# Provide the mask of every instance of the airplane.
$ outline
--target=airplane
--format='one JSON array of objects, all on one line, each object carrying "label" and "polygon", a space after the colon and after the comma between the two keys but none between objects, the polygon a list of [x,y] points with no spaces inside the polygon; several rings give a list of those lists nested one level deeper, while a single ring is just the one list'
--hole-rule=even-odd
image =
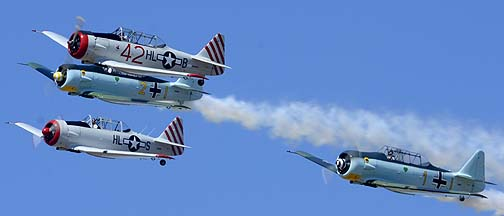
[{"label": "airplane", "polygon": [[93,156],[105,158],[134,158],[158,160],[161,166],[166,166],[166,159],[174,159],[173,156],[178,156],[183,154],[185,149],[191,147],[184,145],[184,134],[182,120],[179,116],[174,119],[158,137],[153,137],[132,131],[124,122],[100,117],[94,119],[89,115],[80,121],[50,120],[41,130],[23,122],[6,122],[15,125],[31,133],[35,136],[43,139],[49,146],[54,147],[58,150],[67,151],[77,153],[86,153]]},{"label": "airplane", "polygon": [[225,68],[231,68],[225,65],[225,51],[224,36],[219,33],[212,38],[199,53],[193,55],[168,47],[160,37],[126,28],[119,27],[111,33],[105,33],[86,31],[77,29],[68,39],[54,32],[33,30],[32,31],[40,33],[48,37],[67,49],[70,55],[75,59],[79,59],[85,64],[96,64],[114,68],[125,72],[143,75],[170,75],[184,76],[191,73],[203,76],[208,76],[223,75]]},{"label": "airplane", "polygon": [[56,72],[36,63],[21,64],[31,67],[55,82],[56,86],[61,90],[66,92],[70,95],[79,96],[86,98],[96,98],[111,103],[131,105],[151,105],[160,107],[173,108],[177,110],[185,110],[192,109],[188,106],[184,105],[184,101],[192,101],[200,99],[203,94],[208,94],[202,90],[204,83],[204,77],[196,74],[190,74],[178,78],[175,82],[171,82],[158,78],[147,76],[139,76],[96,65],[86,65],[64,64],[59,67]]},{"label": "airplane", "polygon": [[412,195],[423,193],[447,196],[457,196],[461,202],[470,197],[488,198],[480,193],[484,190],[486,184],[496,184],[485,181],[484,152],[480,150],[476,151],[468,161],[464,164],[460,170],[455,172],[435,166],[427,161],[422,161],[422,156],[417,153],[389,146],[384,146],[381,151],[375,152],[363,152],[352,150],[345,151],[341,153],[334,164],[302,151],[287,151],[290,153],[296,154],[309,160],[337,174],[342,178],[353,184],[363,185],[375,188],[381,187],[397,193]]}]

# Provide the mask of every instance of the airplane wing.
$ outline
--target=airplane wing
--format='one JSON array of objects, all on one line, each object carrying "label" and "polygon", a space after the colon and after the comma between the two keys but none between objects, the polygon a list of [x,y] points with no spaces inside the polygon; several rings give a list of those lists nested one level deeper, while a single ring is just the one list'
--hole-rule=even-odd
[{"label": "airplane wing", "polygon": [[22,128],[23,129],[27,131],[40,138],[44,137],[41,130],[34,127],[28,124],[20,122],[7,122],[8,124],[12,124]]},{"label": "airplane wing", "polygon": [[372,184],[376,185],[376,186],[385,188],[394,192],[407,194],[418,193],[425,193],[439,195],[453,195],[474,196],[482,198],[487,198],[487,197],[481,194],[474,193],[456,192],[447,192],[431,190],[426,189],[414,188],[409,187],[391,183],[380,181],[373,181]]},{"label": "airplane wing", "polygon": [[103,149],[91,147],[83,146],[77,146],[71,149],[75,150],[74,151],[87,153],[91,155],[102,157],[108,157],[113,158],[117,157],[132,158],[158,158],[175,159],[165,154],[155,154],[149,153],[133,152],[125,151],[113,150]]},{"label": "airplane wing", "polygon": [[67,43],[68,39],[63,36],[53,32],[49,31],[44,31],[46,30],[41,31],[35,30],[33,30],[31,31],[43,34],[48,37],[62,46],[66,48],[68,47]]},{"label": "airplane wing", "polygon": [[31,62],[27,62],[29,63],[20,63],[18,64],[28,66],[36,70],[48,78],[52,80],[53,80],[53,71],[44,66],[37,63]]},{"label": "airplane wing", "polygon": [[294,152],[290,151],[286,151],[290,153],[296,154],[309,160],[331,171],[335,173],[339,173],[337,171],[337,167],[333,164],[326,161],[310,154],[302,151],[296,151]]},{"label": "airplane wing", "polygon": [[169,108],[179,105],[178,101],[163,100],[147,101],[132,101],[131,98],[121,97],[106,94],[95,92],[90,92],[84,97],[92,97],[111,103],[125,105],[152,105],[160,107]]},{"label": "airplane wing", "polygon": [[203,79],[205,79],[204,75],[186,73],[184,72],[180,72],[161,69],[152,68],[127,64],[115,61],[109,60],[107,60],[100,63],[100,64],[111,67],[130,73],[141,75],[159,76],[160,75],[177,77],[186,76],[195,77]]}]

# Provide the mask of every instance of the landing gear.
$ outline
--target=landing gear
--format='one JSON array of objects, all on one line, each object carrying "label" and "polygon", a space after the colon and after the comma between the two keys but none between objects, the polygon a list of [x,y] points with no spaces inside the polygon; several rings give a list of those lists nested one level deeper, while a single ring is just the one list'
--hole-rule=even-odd
[{"label": "landing gear", "polygon": [[166,161],[163,159],[160,160],[160,165],[163,166],[167,165],[166,164]]},{"label": "landing gear", "polygon": [[465,197],[463,196],[459,196],[459,201],[463,202],[464,200],[465,202]]}]

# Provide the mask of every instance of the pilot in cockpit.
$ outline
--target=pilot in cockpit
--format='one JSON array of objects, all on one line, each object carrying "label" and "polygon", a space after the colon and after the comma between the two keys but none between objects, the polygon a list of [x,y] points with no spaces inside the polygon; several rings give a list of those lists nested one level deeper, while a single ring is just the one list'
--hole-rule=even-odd
[{"label": "pilot in cockpit", "polygon": [[92,128],[99,129],[101,129],[99,125],[98,126],[99,121],[100,120],[95,118],[93,119],[92,120]]},{"label": "pilot in cockpit", "polygon": [[387,153],[387,159],[390,160],[395,160],[394,151],[392,150],[388,150]]}]

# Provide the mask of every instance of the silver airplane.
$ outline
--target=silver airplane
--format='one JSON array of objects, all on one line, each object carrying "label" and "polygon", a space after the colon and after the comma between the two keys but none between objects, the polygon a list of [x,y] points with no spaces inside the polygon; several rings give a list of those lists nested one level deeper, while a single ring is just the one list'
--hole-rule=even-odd
[{"label": "silver airplane", "polygon": [[480,193],[485,189],[485,184],[495,184],[485,181],[484,152],[480,150],[476,151],[473,155],[462,167],[459,171],[451,171],[433,165],[427,161],[423,161],[420,154],[397,148],[386,146],[381,151],[377,152],[344,151],[340,154],[335,164],[328,162],[310,154],[302,151],[288,152],[296,154],[309,160],[335,173],[352,184],[356,184],[373,187],[381,187],[397,193],[413,195],[419,193],[425,193],[446,196],[458,196],[459,200],[463,201],[468,197],[473,197],[488,198]]},{"label": "silver airplane", "polygon": [[165,159],[174,159],[173,156],[183,155],[185,148],[191,148],[184,144],[184,135],[182,119],[177,116],[158,137],[152,137],[132,131],[124,122],[103,118],[92,118],[89,114],[85,119],[78,121],[50,120],[41,130],[23,122],[7,122],[9,123],[18,126],[31,133],[35,136],[43,139],[49,146],[54,147],[58,150],[62,150],[77,153],[86,153],[93,156],[105,158],[145,158],[154,160],[159,159],[161,167],[167,164]]},{"label": "silver airplane", "polygon": [[57,87],[61,90],[66,92],[70,95],[81,96],[85,98],[96,98],[110,103],[134,105],[149,105],[184,110],[191,109],[183,102],[197,100],[201,98],[203,94],[208,94],[202,90],[204,83],[204,77],[193,74],[188,74],[179,78],[174,82],[170,82],[165,80],[149,76],[140,76],[123,72],[100,66],[90,65],[82,65],[66,64],[62,65],[54,72],[47,68],[37,63],[22,64],[31,67],[50,79],[54,80]]},{"label": "silver airplane", "polygon": [[67,49],[70,55],[76,59],[80,59],[84,64],[96,64],[113,68],[130,73],[142,75],[173,75],[184,76],[188,74],[198,74],[202,76],[209,76],[220,75],[224,73],[224,68],[231,68],[225,65],[225,51],[224,36],[219,33],[214,36],[199,53],[193,55],[168,47],[159,36],[120,27],[111,33],[103,33],[78,30],[71,35],[69,39],[56,33],[49,31],[32,31],[41,33],[45,35]]}]

